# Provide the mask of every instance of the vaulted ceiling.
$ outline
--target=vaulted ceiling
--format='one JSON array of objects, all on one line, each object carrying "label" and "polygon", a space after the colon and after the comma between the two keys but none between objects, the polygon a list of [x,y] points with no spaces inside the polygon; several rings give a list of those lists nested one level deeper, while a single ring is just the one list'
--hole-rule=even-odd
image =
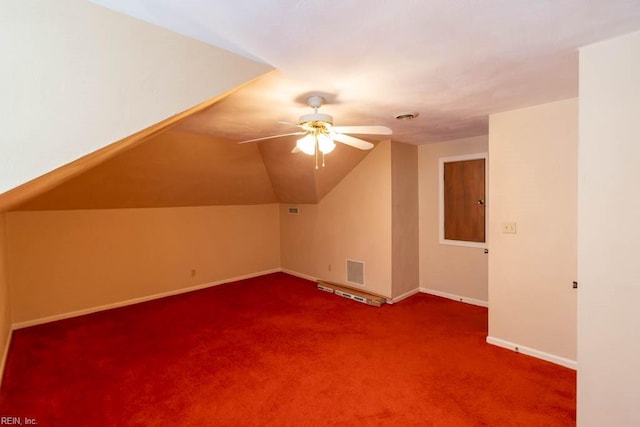
[{"label": "vaulted ceiling", "polygon": [[15,210],[95,209],[254,204],[269,203],[316,203],[359,162],[363,159],[367,152],[340,145],[326,159],[327,167],[315,169],[314,158],[301,153],[290,154],[296,139],[267,141],[260,144],[237,144],[233,141],[176,130],[171,130],[159,134],[44,193],[17,206]]},{"label": "vaulted ceiling", "polygon": [[[577,49],[582,46],[640,29],[640,2],[636,0],[528,0],[509,2],[501,0],[412,0],[393,2],[383,0],[263,1],[248,0],[193,2],[174,0],[91,0],[91,1],[271,65],[277,70],[224,98],[206,110],[180,122],[168,132],[157,135],[21,205],[15,209],[69,209],[213,205],[279,202],[290,203],[316,203],[368,153],[340,145],[326,159],[327,167],[315,170],[313,157],[291,153],[296,137],[284,137],[238,146],[237,141],[296,131],[295,127],[280,122],[297,122],[299,116],[311,112],[305,101],[307,94],[323,94],[327,102],[319,112],[333,115],[335,125],[384,125],[393,129],[392,141],[419,144],[487,134],[488,114],[578,96]],[[396,121],[395,114],[414,111],[420,115],[412,121]],[[375,143],[382,138],[366,138]]]}]

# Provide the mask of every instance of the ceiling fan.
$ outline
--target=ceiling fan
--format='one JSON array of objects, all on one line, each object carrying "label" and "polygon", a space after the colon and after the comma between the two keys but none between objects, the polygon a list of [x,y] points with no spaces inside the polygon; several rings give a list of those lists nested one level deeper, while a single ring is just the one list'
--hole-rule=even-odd
[{"label": "ceiling fan", "polygon": [[301,151],[306,154],[316,156],[316,169],[318,169],[318,154],[322,154],[322,164],[324,168],[324,155],[330,153],[335,147],[335,141],[363,150],[369,150],[374,147],[372,143],[348,134],[371,135],[391,135],[393,130],[384,126],[333,126],[333,117],[329,115],[318,113],[318,110],[326,100],[321,96],[313,95],[307,98],[308,105],[313,109],[314,113],[300,116],[297,124],[284,122],[280,123],[298,126],[303,130],[295,132],[252,139],[239,142],[241,144],[294,135],[304,135],[297,143],[292,152],[296,153]]}]

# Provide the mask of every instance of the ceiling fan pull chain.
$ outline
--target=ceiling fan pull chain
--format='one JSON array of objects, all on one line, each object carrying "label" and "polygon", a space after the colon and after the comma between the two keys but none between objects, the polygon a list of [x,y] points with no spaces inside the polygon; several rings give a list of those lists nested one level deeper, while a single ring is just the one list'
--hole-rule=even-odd
[{"label": "ceiling fan pull chain", "polygon": [[325,154],[323,151],[322,156],[322,166],[324,169],[325,165]]},{"label": "ceiling fan pull chain", "polygon": [[315,137],[315,169],[318,170],[318,148],[317,137]]}]

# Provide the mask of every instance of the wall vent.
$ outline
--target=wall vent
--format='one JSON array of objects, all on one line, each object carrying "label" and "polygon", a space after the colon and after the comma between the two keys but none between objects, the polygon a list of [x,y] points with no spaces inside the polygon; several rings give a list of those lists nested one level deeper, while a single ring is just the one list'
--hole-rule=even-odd
[{"label": "wall vent", "polygon": [[351,260],[347,260],[347,282],[352,284],[356,284],[364,287],[364,262],[357,261]]},{"label": "wall vent", "polygon": [[288,207],[288,213],[291,214],[298,214],[299,212],[299,211],[298,207]]}]

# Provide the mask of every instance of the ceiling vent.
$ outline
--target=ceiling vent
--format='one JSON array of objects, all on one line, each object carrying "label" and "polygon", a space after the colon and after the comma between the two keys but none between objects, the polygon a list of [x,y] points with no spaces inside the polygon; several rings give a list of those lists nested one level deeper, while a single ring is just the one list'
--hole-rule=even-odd
[{"label": "ceiling vent", "polygon": [[395,115],[394,118],[398,120],[411,120],[419,116],[419,113],[417,112],[403,112],[405,113],[400,113]]}]

